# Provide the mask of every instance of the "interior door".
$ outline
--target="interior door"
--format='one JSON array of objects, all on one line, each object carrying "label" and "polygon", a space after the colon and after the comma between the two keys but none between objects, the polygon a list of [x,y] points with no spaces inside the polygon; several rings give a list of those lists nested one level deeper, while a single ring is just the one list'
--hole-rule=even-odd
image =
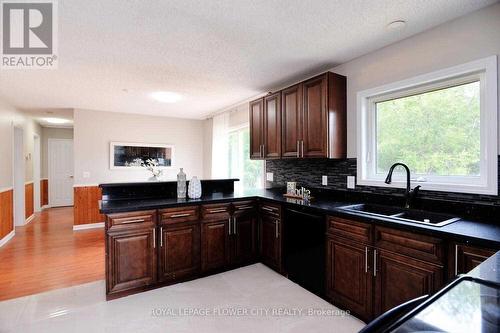
[{"label": "interior door", "polygon": [[48,156],[49,174],[49,204],[51,207],[66,206],[73,206],[73,186],[74,182],[73,177],[74,172],[73,159],[73,140],[67,139],[49,139],[49,152]]}]

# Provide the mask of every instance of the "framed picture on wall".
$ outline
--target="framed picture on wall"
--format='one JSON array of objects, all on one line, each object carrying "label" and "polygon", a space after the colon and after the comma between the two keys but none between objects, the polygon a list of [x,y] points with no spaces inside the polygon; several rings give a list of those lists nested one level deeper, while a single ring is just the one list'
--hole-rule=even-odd
[{"label": "framed picture on wall", "polygon": [[174,146],[166,144],[127,143],[119,142],[110,142],[110,169],[143,169],[141,165],[149,159],[152,159],[158,162],[159,168],[169,168],[174,166]]}]

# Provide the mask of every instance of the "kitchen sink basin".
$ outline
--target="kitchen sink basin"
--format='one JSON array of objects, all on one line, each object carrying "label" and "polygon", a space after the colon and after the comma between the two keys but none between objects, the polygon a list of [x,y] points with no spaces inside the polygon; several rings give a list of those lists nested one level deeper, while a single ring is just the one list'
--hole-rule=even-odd
[{"label": "kitchen sink basin", "polygon": [[353,205],[340,207],[340,209],[358,213],[364,215],[384,218],[393,220],[429,225],[440,227],[459,220],[460,218],[451,215],[410,209],[400,208],[389,206],[370,204],[359,204],[357,205]]}]

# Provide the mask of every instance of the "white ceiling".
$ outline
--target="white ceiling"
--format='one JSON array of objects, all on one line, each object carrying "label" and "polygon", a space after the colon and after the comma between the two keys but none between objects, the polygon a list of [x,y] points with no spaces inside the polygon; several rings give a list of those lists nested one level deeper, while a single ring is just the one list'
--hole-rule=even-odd
[{"label": "white ceiling", "polygon": [[[57,70],[0,71],[0,98],[21,109],[76,108],[191,118],[202,118],[213,112],[264,92],[329,68],[495,2],[497,0],[321,0],[315,1],[293,0],[223,0],[219,1],[197,0],[168,1],[80,0],[59,0],[59,66]],[[174,104],[165,104],[154,101],[148,96],[151,92],[164,90],[173,91],[184,94],[184,100]],[[390,31],[385,27],[389,22],[403,18],[408,24],[404,31]]]}]

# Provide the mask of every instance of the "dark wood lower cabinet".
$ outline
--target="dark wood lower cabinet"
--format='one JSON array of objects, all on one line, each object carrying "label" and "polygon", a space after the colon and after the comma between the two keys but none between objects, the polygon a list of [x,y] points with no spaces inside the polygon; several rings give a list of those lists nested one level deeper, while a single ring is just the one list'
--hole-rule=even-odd
[{"label": "dark wood lower cabinet", "polygon": [[450,269],[448,273],[449,280],[453,280],[458,274],[465,274],[469,272],[495,253],[495,250],[474,246],[458,243],[453,243],[449,253],[454,255],[450,255],[449,265]]},{"label": "dark wood lower cabinet", "polygon": [[327,242],[327,269],[326,290],[327,296],[338,306],[344,309],[348,309],[360,318],[366,321],[370,320],[372,316],[372,304],[373,280],[371,266],[371,249],[367,246],[355,241],[346,240],[338,237],[328,237]]},{"label": "dark wood lower cabinet", "polygon": [[107,246],[108,250],[107,255],[107,275],[106,286],[108,295],[114,293],[148,286],[154,284],[157,279],[157,251],[155,243],[156,234],[155,236],[156,228],[134,228],[113,233],[108,233],[107,238]]},{"label": "dark wood lower cabinet", "polygon": [[183,224],[164,226],[160,227],[159,262],[159,281],[173,281],[190,277],[198,273],[200,266],[200,231],[199,222],[188,224]]},{"label": "dark wood lower cabinet", "polygon": [[444,270],[442,266],[429,263],[383,250],[373,250],[377,251],[374,255],[374,259],[376,267],[375,280],[375,288],[374,315],[377,316],[392,308],[409,300],[428,294],[432,294],[442,287],[444,274]]},{"label": "dark wood lower cabinet", "polygon": [[262,214],[260,220],[260,252],[261,260],[263,263],[279,272],[282,270],[281,247],[281,222],[280,218],[270,215]]},{"label": "dark wood lower cabinet", "polygon": [[230,259],[229,246],[229,219],[222,219],[224,220],[219,220],[201,223],[201,237],[202,241],[201,243],[202,271],[206,271],[221,268],[228,264]]},{"label": "dark wood lower cabinet", "polygon": [[241,264],[251,262],[256,258],[257,250],[257,218],[254,212],[242,214],[235,214],[233,218],[233,229],[231,232],[232,236],[231,257],[231,264]]}]

